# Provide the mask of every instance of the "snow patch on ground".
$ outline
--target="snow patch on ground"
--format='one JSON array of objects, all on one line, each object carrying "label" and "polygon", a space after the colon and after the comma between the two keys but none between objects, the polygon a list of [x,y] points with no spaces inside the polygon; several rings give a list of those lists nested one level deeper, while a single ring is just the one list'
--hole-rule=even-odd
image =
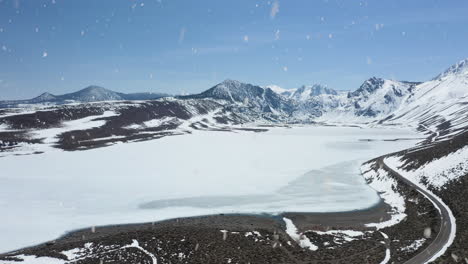
[{"label": "snow patch on ground", "polygon": [[[384,260],[383,259],[381,263],[380,261],[380,264],[385,264],[389,263],[389,262],[391,258],[391,253],[390,249],[387,244],[386,253]],[[388,240],[389,239],[388,235],[382,232],[380,232],[382,236],[383,236],[385,240]],[[385,241],[384,243],[386,243]]]},{"label": "snow patch on ground", "polygon": [[425,238],[421,238],[423,239],[415,240],[413,243],[406,247],[402,248],[401,247],[401,251],[409,252],[413,252],[417,250],[423,245],[426,240]]},{"label": "snow patch on ground", "polygon": [[311,242],[309,238],[302,233],[299,233],[297,228],[291,220],[287,218],[283,218],[283,219],[286,224],[286,233],[302,248],[307,248],[311,250],[311,251],[315,251],[319,248]]},{"label": "snow patch on ground", "polygon": [[380,168],[376,171],[371,168],[374,163],[367,163],[362,165],[361,170],[363,177],[369,182],[369,186],[378,192],[380,196],[386,203],[392,207],[391,215],[391,219],[383,222],[377,223],[370,223],[365,226],[371,227],[375,227],[379,229],[395,225],[402,221],[406,217],[405,210],[405,201],[403,197],[395,190],[397,186],[396,180],[388,176],[388,174],[385,170]]},{"label": "snow patch on ground", "polygon": [[[400,168],[402,165],[401,157],[392,156],[384,159],[385,164],[392,169],[420,188],[424,190],[431,195],[445,208],[448,213],[450,219],[449,220],[451,223],[451,232],[449,238],[447,242],[441,250],[435,254],[433,256],[427,263],[433,262],[434,261],[445,253],[448,248],[450,247],[454,240],[456,235],[456,220],[450,208],[437,196],[427,189],[427,186],[421,182],[422,178],[418,177],[418,174],[408,173]],[[423,193],[420,193],[424,195],[433,203],[435,208],[441,211],[437,204],[433,202],[433,200],[428,197]],[[442,163],[441,166],[445,165],[446,166],[450,166],[448,161],[448,163]],[[446,167],[441,169],[448,169]]]},{"label": "snow patch on ground", "polygon": [[164,117],[160,119],[155,119],[143,122],[142,124],[133,124],[123,128],[130,129],[138,129],[151,128],[158,127],[162,125],[174,122],[179,122],[177,118],[173,117]]},{"label": "snow patch on ground", "polygon": [[[68,257],[66,261],[59,259],[47,257],[42,257],[23,255],[18,255],[13,257],[17,258],[22,259],[22,262],[14,261],[1,261],[1,264],[26,263],[24,264],[63,264],[71,262],[74,262],[85,259],[88,257],[93,256],[92,249],[92,243],[86,243],[83,248],[76,248],[60,252]],[[120,247],[111,246],[105,253],[113,252],[129,248],[135,248],[140,250],[144,253],[148,255],[152,260],[152,264],[158,264],[156,256],[139,245],[139,242],[135,239],[133,239],[131,244]],[[104,248],[107,249],[107,247]],[[86,250],[82,249],[88,249]]]},{"label": "snow patch on ground", "polygon": [[69,131],[80,130],[85,130],[102,126],[107,122],[103,120],[97,120],[95,119],[109,117],[118,115],[116,112],[110,111],[105,111],[102,115],[90,116],[80,119],[69,121],[63,122],[62,127],[52,128],[33,131],[36,138],[43,138],[45,143],[51,143],[55,142],[56,137],[61,134]]},{"label": "snow patch on ground", "polygon": [[41,257],[26,255],[19,255],[14,257],[18,258],[22,260],[22,262],[14,261],[1,261],[0,263],[3,264],[16,264],[20,263],[31,264],[64,264],[67,262],[66,261],[54,258],[46,257]]},{"label": "snow patch on ground", "polygon": [[6,125],[8,124],[3,123],[1,124],[0,125],[0,132],[2,132],[15,131],[11,129],[10,126]]},{"label": "snow patch on ground", "polygon": [[149,256],[152,260],[152,264],[157,264],[157,260],[156,256],[139,245],[139,242],[135,239],[133,239],[132,244],[122,247],[122,249],[129,248],[136,248],[140,250]]},{"label": "snow patch on ground", "polygon": [[[459,150],[441,158],[430,162],[414,170],[408,171],[402,171],[403,175],[419,182],[426,180],[429,185],[434,188],[439,189],[450,181],[455,180],[464,175],[468,174],[468,146],[467,146]],[[386,160],[400,167],[403,163],[401,160],[394,160],[397,159],[393,157]]]},{"label": "snow patch on ground", "polygon": [[[335,236],[339,238],[341,238],[346,242],[350,242],[357,239],[356,238],[356,237],[360,237],[364,235],[364,232],[351,230],[331,230],[327,231],[310,231],[320,235],[330,235]],[[334,242],[338,244],[340,242],[335,241]]]}]

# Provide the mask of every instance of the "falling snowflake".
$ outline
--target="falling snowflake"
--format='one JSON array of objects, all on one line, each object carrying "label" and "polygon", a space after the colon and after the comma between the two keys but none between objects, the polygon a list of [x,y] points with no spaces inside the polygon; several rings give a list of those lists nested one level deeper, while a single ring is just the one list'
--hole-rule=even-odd
[{"label": "falling snowflake", "polygon": [[377,32],[378,31],[382,29],[383,29],[384,25],[385,24],[375,24],[375,28]]},{"label": "falling snowflake", "polygon": [[331,33],[328,35],[329,39],[332,39],[333,38],[333,34]]},{"label": "falling snowflake", "polygon": [[247,43],[249,41],[249,37],[250,36],[246,35],[243,37],[243,41]]},{"label": "falling snowflake", "polygon": [[311,39],[311,36],[310,35],[306,35],[306,39],[309,40]]},{"label": "falling snowflake", "polygon": [[182,28],[181,29],[179,34],[179,38],[178,42],[180,43],[184,43],[183,42],[185,38],[186,28],[184,27]]},{"label": "falling snowflake", "polygon": [[367,56],[366,61],[368,65],[372,64],[372,60],[369,56],[368,58]]},{"label": "falling snowflake", "polygon": [[431,239],[432,232],[431,228],[428,227],[424,229],[424,233],[423,233],[425,238],[429,239],[430,237]]},{"label": "falling snowflake", "polygon": [[7,51],[7,47],[4,45],[3,44],[2,49],[3,51]]},{"label": "falling snowflake", "polygon": [[44,58],[48,56],[48,54],[45,50],[42,54],[43,59]]},{"label": "falling snowflake", "polygon": [[283,69],[284,72],[287,72],[288,71],[288,67],[286,66],[284,66]]},{"label": "falling snowflake", "polygon": [[81,30],[80,35],[83,36],[85,35],[85,31],[83,30]]},{"label": "falling snowflake", "polygon": [[39,28],[37,26],[35,29],[36,34],[37,33],[39,32]]},{"label": "falling snowflake", "polygon": [[406,32],[402,31],[404,32],[401,32],[402,36],[406,36]]},{"label": "falling snowflake", "polygon": [[275,1],[272,6],[270,13],[270,18],[273,19],[274,19],[279,11],[279,1]]},{"label": "falling snowflake", "polygon": [[279,40],[280,38],[280,30],[276,30],[275,35],[275,40]]}]

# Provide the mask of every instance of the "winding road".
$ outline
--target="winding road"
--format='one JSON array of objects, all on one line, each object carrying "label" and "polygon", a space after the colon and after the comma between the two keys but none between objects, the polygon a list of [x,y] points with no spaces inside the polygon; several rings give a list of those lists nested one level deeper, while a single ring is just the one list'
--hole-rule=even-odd
[{"label": "winding road", "polygon": [[413,188],[418,191],[431,201],[439,212],[441,225],[436,237],[429,246],[409,260],[403,263],[408,264],[417,264],[428,263],[433,261],[439,256],[441,251],[445,249],[447,244],[451,242],[450,240],[451,234],[454,230],[455,226],[452,226],[451,217],[453,217],[447,206],[432,194],[425,190],[421,188],[388,166],[384,161],[385,156],[377,159],[377,162],[379,166],[391,173],[397,177],[409,186]]}]

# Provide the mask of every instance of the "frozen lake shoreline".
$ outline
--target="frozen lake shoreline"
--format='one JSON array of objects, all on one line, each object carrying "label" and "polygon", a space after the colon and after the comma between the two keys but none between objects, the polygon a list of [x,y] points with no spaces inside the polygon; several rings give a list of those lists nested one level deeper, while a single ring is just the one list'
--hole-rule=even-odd
[{"label": "frozen lake shoreline", "polygon": [[[387,139],[418,137],[413,131],[402,129],[331,127],[308,126],[291,128],[273,128],[264,133],[240,132],[235,133],[196,131],[191,135],[178,136],[140,143],[121,144],[101,149],[75,152],[52,151],[41,155],[21,156],[11,156],[0,159],[0,165],[5,173],[0,176],[0,206],[7,214],[0,222],[0,232],[10,239],[0,241],[0,253],[53,239],[68,231],[91,226],[154,221],[172,218],[223,213],[300,212],[315,212],[346,211],[369,208],[380,200],[377,194],[367,186],[358,172],[360,163],[383,154],[406,148],[413,145],[416,141],[381,141]],[[364,141],[359,139],[373,139]]]}]

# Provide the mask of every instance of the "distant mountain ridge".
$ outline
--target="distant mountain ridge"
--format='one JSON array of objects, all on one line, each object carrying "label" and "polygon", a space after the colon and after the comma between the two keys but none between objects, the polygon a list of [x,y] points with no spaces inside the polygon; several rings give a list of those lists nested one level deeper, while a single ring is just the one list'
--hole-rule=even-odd
[{"label": "distant mountain ridge", "polygon": [[170,96],[168,94],[158,93],[129,93],[129,94],[112,91],[99,86],[92,85],[76,92],[60,95],[56,95],[46,92],[34,98],[25,100],[14,100],[0,101],[0,108],[5,108],[18,107],[22,105],[35,104],[62,104],[76,102],[81,103],[105,101],[137,100],[152,100]]},{"label": "distant mountain ridge", "polygon": [[[465,113],[468,113],[468,58],[451,66],[431,80],[424,82],[413,82],[392,80],[375,77],[370,78],[354,91],[345,92],[335,90],[321,84],[305,85],[295,89],[285,89],[272,85],[263,87],[234,80],[226,80],[198,94],[179,96],[168,99],[183,102],[189,100],[194,103],[205,104],[209,101],[223,107],[219,120],[230,120],[235,123],[262,121],[280,123],[308,123],[313,122],[379,124],[420,126],[421,130],[436,131],[442,128],[448,133],[454,133],[468,124],[468,118]],[[56,95],[45,93],[31,100],[7,101],[0,102],[0,107],[20,106],[30,104],[63,104],[73,102],[117,101],[126,100],[147,100],[156,99],[167,96],[162,94],[141,93],[129,94],[119,93],[96,86],[91,86],[77,92],[61,95]]]}]

